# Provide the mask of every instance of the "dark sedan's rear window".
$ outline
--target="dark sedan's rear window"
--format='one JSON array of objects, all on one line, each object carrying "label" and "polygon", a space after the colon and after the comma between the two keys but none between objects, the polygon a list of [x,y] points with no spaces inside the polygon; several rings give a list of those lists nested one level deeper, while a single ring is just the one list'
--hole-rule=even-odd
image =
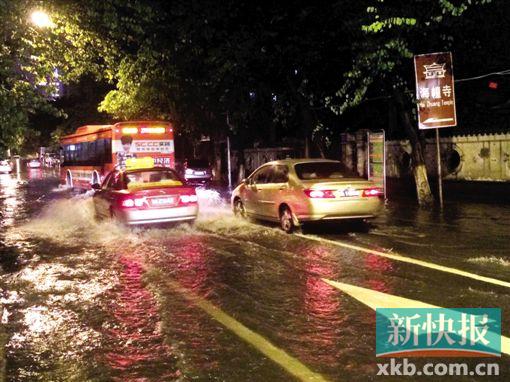
[{"label": "dark sedan's rear window", "polygon": [[178,186],[182,185],[182,182],[178,175],[171,169],[158,170],[158,169],[142,170],[130,171],[125,174],[125,182],[128,189],[134,188],[147,187],[155,187]]},{"label": "dark sedan's rear window", "polygon": [[342,163],[338,162],[311,162],[307,163],[300,163],[295,165],[295,170],[298,177],[303,180],[324,179],[337,179],[359,177],[358,175],[351,171],[346,168]]}]

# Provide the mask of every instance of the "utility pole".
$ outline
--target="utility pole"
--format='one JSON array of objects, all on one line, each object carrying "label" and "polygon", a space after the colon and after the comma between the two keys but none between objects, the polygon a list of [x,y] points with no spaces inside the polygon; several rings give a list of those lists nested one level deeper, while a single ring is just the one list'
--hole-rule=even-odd
[{"label": "utility pole", "polygon": [[231,166],[231,158],[230,139],[228,135],[227,138],[227,161],[228,179],[228,186],[230,191],[232,189],[232,185]]},{"label": "utility pole", "polygon": [[[228,187],[230,191],[232,189],[232,185],[231,164],[231,155],[230,138],[228,134],[227,135],[226,141],[227,143],[227,161],[228,181]],[[229,113],[227,111],[227,117],[226,115],[227,121],[226,120],[227,124],[230,130],[231,126],[229,117]]]}]

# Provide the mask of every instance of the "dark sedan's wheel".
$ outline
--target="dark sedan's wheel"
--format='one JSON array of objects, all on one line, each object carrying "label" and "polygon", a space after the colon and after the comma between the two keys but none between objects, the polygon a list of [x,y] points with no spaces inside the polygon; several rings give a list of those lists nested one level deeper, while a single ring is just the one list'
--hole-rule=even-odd
[{"label": "dark sedan's wheel", "polygon": [[238,199],[235,199],[233,208],[234,214],[237,217],[246,218],[246,213],[244,205],[240,198],[236,198]]},{"label": "dark sedan's wheel", "polygon": [[295,226],[292,215],[291,210],[287,207],[285,207],[281,210],[280,215],[280,223],[282,230],[289,234],[293,232],[295,230]]},{"label": "dark sedan's wheel", "polygon": [[95,222],[100,222],[104,219],[103,218],[97,211],[97,210],[94,209],[94,218]]},{"label": "dark sedan's wheel", "polygon": [[187,220],[182,222],[181,225],[187,228],[193,228],[195,224],[196,219],[192,219],[194,220]]}]

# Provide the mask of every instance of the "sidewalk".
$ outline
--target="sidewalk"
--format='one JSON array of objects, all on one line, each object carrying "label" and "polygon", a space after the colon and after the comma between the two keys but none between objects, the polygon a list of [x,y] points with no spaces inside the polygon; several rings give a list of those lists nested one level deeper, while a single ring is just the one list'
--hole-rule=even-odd
[{"label": "sidewalk", "polygon": [[[510,204],[510,182],[482,181],[469,181],[443,180],[443,192],[444,200],[449,201],[458,201],[456,200],[486,203]],[[399,199],[406,198],[415,199],[416,193],[414,179],[410,178],[405,179],[387,178],[387,194],[389,199]],[[434,195],[437,195],[438,190],[437,179],[429,179],[431,189]]]}]

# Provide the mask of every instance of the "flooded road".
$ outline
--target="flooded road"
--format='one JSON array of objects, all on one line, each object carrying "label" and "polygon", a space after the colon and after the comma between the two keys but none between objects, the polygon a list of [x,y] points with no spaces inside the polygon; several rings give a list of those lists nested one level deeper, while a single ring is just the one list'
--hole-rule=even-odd
[{"label": "flooded road", "polygon": [[[58,188],[55,174],[38,171],[29,174],[0,176],[0,240],[2,323],[0,336],[6,381],[309,381],[364,381],[376,378],[374,299],[383,296],[389,301],[398,297],[442,307],[502,307],[502,334],[510,337],[510,283],[510,206],[463,204],[447,205],[444,213],[420,210],[411,205],[390,203],[385,213],[368,226],[339,225],[306,227],[302,234],[286,235],[272,225],[248,222],[234,218],[221,198],[213,191],[200,192],[200,218],[194,227],[182,226],[146,229],[130,229],[111,221],[97,222],[93,219],[91,198]],[[499,360],[502,375],[508,375],[508,353]]]}]

